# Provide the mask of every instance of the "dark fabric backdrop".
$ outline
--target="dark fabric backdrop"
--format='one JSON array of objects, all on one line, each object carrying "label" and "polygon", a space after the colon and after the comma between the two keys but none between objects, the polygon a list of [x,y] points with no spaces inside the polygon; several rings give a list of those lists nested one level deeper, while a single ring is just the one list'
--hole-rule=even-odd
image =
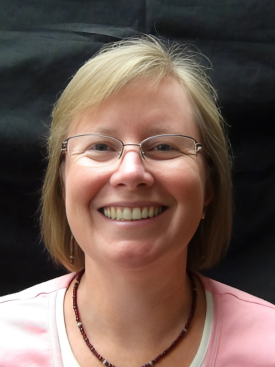
[{"label": "dark fabric backdrop", "polygon": [[38,212],[40,190],[46,167],[44,143],[50,121],[51,109],[60,91],[64,89],[73,73],[105,43],[142,32],[154,34],[173,40],[195,44],[211,61],[214,69],[210,73],[218,92],[222,112],[230,126],[229,133],[235,158],[233,174],[236,207],[232,243],[228,254],[217,267],[206,273],[211,277],[269,300],[275,303],[275,247],[274,214],[275,202],[275,166],[274,123],[275,74],[274,66],[275,50],[275,2],[271,0],[171,0],[167,1],[153,0],[99,0],[95,1],[65,0],[0,0],[0,193],[0,224],[1,228],[0,259],[0,293],[4,294],[15,291],[64,273],[64,269],[53,267],[39,239]]}]

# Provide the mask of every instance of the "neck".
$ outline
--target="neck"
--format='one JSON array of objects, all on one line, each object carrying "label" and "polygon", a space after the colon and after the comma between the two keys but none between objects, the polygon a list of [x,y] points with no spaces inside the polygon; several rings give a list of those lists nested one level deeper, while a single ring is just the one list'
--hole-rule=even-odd
[{"label": "neck", "polygon": [[166,262],[162,264],[152,264],[146,269],[142,268],[133,270],[108,267],[108,271],[95,263],[86,265],[86,269],[80,284],[78,294],[78,301],[80,312],[83,316],[87,331],[90,326],[94,333],[96,329],[99,335],[107,330],[109,335],[122,340],[126,337],[128,342],[137,343],[137,339],[144,338],[144,330],[149,339],[154,338],[158,339],[160,335],[172,333],[183,328],[189,315],[192,299],[189,280],[182,262],[172,267]]},{"label": "neck", "polygon": [[[119,269],[111,267],[100,267],[96,264],[86,263],[85,270],[78,289],[77,300],[81,321],[90,341],[99,353],[117,366],[123,366],[131,364],[140,365],[158,355],[168,347],[178,336],[185,326],[191,311],[192,297],[190,280],[186,273],[184,261],[174,262],[172,267],[166,260],[163,264],[152,264],[147,268],[131,270]],[[205,299],[203,289],[196,279],[196,285],[198,289],[198,300],[194,318],[187,333],[179,344],[168,357],[163,360],[165,366],[173,366],[180,363],[183,367],[189,366],[195,355],[201,339],[205,316]],[[85,344],[76,323],[72,303],[72,293],[74,282],[72,282],[65,297],[65,316],[66,326],[70,341],[75,353],[84,366],[89,365],[92,353]],[[182,358],[183,354],[185,359],[183,364]]]}]

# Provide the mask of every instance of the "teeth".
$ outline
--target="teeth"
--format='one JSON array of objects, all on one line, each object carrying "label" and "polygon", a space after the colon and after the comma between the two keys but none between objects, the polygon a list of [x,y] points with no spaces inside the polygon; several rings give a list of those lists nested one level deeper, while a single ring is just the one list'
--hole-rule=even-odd
[{"label": "teeth", "polygon": [[114,207],[111,207],[111,218],[114,219],[116,218],[116,211]]},{"label": "teeth", "polygon": [[142,215],[141,217],[141,212],[140,208],[134,208],[132,212],[132,218],[133,220],[137,220],[141,219]]},{"label": "teeth", "polygon": [[128,208],[124,208],[123,213],[123,219],[126,220],[130,220],[132,219],[131,210]]},{"label": "teeth", "polygon": [[148,210],[145,206],[145,208],[143,208],[141,215],[142,218],[147,218],[148,216]]},{"label": "teeth", "polygon": [[151,206],[149,207],[144,207],[142,208],[138,207],[134,208],[120,207],[108,207],[104,208],[103,212],[105,216],[114,220],[139,220],[144,219],[151,218],[158,215],[162,213],[164,207],[160,206]]},{"label": "teeth", "polygon": [[121,209],[119,208],[117,208],[117,215],[116,219],[119,220],[123,219],[123,213]]},{"label": "teeth", "polygon": [[151,219],[154,215],[154,207],[150,207],[149,212],[148,214]]}]

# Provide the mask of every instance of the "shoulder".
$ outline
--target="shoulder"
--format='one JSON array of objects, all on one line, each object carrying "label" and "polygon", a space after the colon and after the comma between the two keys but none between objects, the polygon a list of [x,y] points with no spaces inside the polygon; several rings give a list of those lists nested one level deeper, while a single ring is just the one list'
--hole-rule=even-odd
[{"label": "shoulder", "polygon": [[212,357],[210,365],[213,366],[234,365],[234,367],[243,366],[257,367],[264,366],[275,366],[275,306],[266,301],[247,293],[205,277],[199,276],[206,290],[213,294],[214,313],[208,357]]},{"label": "shoulder", "polygon": [[269,309],[275,311],[275,306],[267,301],[235,288],[227,285],[206,277],[199,275],[199,279],[200,278],[204,286],[205,290],[207,290],[213,294],[213,296],[221,300],[223,299],[227,299],[227,302],[230,301],[234,303],[247,305],[247,307],[257,305],[264,310]]},{"label": "shoulder", "polygon": [[17,367],[33,365],[35,360],[39,366],[50,366],[55,358],[57,367],[60,354],[56,347],[57,336],[55,319],[56,297],[58,290],[66,288],[74,277],[76,273],[73,273],[36,285],[20,292],[2,297],[0,297],[0,326],[2,338],[0,336],[0,354],[1,366]]},{"label": "shoulder", "polygon": [[74,277],[76,273],[71,273],[66,275],[38,284],[19,292],[4,296],[0,297],[0,306],[8,302],[18,301],[22,300],[30,300],[40,296],[41,295],[46,295],[56,291],[63,288],[66,288]]}]

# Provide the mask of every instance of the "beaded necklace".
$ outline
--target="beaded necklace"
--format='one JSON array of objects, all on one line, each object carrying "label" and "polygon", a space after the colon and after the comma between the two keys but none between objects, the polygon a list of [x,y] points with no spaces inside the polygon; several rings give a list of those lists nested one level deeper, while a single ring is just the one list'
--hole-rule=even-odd
[{"label": "beaded necklace", "polygon": [[[158,362],[172,350],[179,342],[187,332],[195,313],[197,300],[197,294],[196,285],[193,277],[191,273],[188,273],[191,281],[192,289],[192,300],[191,311],[189,315],[188,319],[184,327],[177,338],[173,341],[171,345],[155,358],[148,362],[140,367],[148,367],[152,366]],[[87,346],[96,357],[100,361],[106,366],[111,367],[116,367],[116,366],[107,361],[104,357],[99,354],[94,347],[90,342],[84,330],[80,317],[77,302],[77,291],[82,277],[85,270],[83,270],[76,275],[73,291],[73,307],[75,314],[77,325]]]}]

